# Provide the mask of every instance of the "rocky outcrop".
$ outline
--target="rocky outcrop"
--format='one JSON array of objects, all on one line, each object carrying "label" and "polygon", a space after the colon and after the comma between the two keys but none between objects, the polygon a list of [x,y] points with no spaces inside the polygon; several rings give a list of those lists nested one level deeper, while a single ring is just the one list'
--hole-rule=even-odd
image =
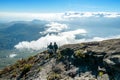
[{"label": "rocky outcrop", "polygon": [[76,44],[72,44],[64,45],[60,47],[56,54],[51,55],[46,51],[42,52],[35,56],[33,56],[25,60],[20,60],[13,65],[10,66],[5,68],[5,69],[0,71],[0,78],[1,80],[5,79],[20,80],[120,80],[120,39],[112,39],[114,40],[109,40],[98,42],[92,42]]},{"label": "rocky outcrop", "polygon": [[118,53],[112,53],[108,55],[105,56],[103,60],[106,65],[107,66],[108,66],[118,71],[120,71],[120,52],[116,52]]},{"label": "rocky outcrop", "polygon": [[120,52],[115,52],[110,54],[109,54],[105,56],[103,60],[105,64],[107,71],[110,75],[114,75],[114,79],[117,80],[119,80],[120,78]]}]

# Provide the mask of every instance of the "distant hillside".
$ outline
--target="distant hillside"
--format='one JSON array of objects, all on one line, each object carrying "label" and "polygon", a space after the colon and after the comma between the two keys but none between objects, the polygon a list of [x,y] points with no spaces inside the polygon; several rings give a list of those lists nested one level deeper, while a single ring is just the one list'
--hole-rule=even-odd
[{"label": "distant hillside", "polygon": [[114,39],[110,40],[107,40],[99,42],[92,42],[76,44],[71,44],[65,45],[60,47],[56,54],[51,55],[46,51],[45,51],[34,56],[32,56],[27,59],[22,59],[18,61],[13,65],[7,67],[0,71],[0,79],[3,80],[120,80],[120,39]]},{"label": "distant hillside", "polygon": [[24,21],[20,21],[7,23],[0,23],[0,50],[7,49],[12,49],[14,48],[14,44],[15,45],[22,41],[28,41],[35,40],[42,36],[43,35],[39,34],[39,32],[44,31],[45,27],[44,24],[47,23],[42,21],[36,20],[34,20],[29,22],[25,21],[24,23]]}]

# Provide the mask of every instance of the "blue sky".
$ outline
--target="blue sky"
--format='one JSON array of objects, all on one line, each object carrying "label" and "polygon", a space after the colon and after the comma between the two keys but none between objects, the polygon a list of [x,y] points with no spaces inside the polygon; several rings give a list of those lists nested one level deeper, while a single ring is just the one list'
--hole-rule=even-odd
[{"label": "blue sky", "polygon": [[77,11],[81,12],[79,11],[85,12],[87,11],[96,12],[100,11],[105,12],[120,12],[120,0],[0,0],[0,12],[36,12],[34,13],[39,12],[60,12],[73,11]]}]

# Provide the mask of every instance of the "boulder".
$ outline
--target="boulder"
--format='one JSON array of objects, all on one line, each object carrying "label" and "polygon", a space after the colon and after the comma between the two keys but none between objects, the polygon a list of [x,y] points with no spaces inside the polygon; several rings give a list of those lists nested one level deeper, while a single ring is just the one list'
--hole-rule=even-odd
[{"label": "boulder", "polygon": [[120,52],[116,52],[118,53],[112,53],[105,56],[103,60],[106,66],[107,66],[115,70],[116,71],[120,71]]}]

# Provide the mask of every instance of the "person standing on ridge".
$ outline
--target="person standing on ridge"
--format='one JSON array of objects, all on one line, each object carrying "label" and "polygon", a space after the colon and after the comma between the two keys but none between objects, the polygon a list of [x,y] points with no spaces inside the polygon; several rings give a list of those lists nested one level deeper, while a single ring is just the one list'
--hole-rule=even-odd
[{"label": "person standing on ridge", "polygon": [[54,52],[55,54],[58,48],[58,46],[55,41],[53,46],[54,50]]},{"label": "person standing on ridge", "polygon": [[48,48],[48,52],[51,54],[53,54],[53,46],[51,41],[50,44],[46,47]]}]

